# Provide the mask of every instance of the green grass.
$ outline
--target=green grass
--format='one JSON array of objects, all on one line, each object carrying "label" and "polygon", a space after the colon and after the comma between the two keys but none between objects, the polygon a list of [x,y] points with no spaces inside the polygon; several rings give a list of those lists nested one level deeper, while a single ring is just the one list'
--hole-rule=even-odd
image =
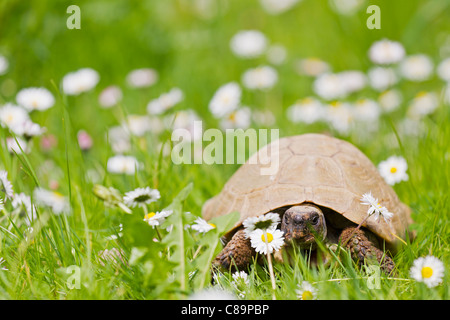
[{"label": "green grass", "polygon": [[[437,63],[444,58],[446,36],[449,32],[450,1],[367,1],[381,6],[382,30],[367,30],[365,4],[356,14],[349,16],[338,15],[329,8],[327,1],[305,0],[293,9],[278,16],[267,15],[256,1],[218,1],[218,14],[211,19],[201,18],[196,14],[190,1],[77,1],[82,11],[82,30],[67,30],[66,25],[68,1],[35,1],[5,0],[0,2],[0,53],[10,60],[10,70],[0,78],[0,105],[14,101],[19,89],[41,85],[52,91],[57,100],[56,105],[47,111],[32,114],[32,119],[57,138],[57,147],[45,152],[40,147],[41,138],[32,138],[32,152],[26,155],[11,155],[6,148],[7,129],[0,128],[0,170],[6,170],[15,191],[31,195],[37,186],[48,188],[57,181],[57,191],[69,198],[72,210],[70,215],[56,215],[46,208],[38,207],[38,218],[29,234],[23,217],[8,204],[0,214],[0,257],[8,270],[0,271],[0,299],[184,299],[210,284],[209,262],[221,248],[219,239],[236,216],[229,216],[215,221],[218,227],[203,237],[182,227],[201,215],[201,207],[206,200],[218,193],[239,165],[174,165],[169,156],[161,153],[159,142],[170,143],[170,131],[133,138],[132,154],[145,166],[133,176],[116,175],[106,172],[106,161],[113,153],[105,138],[107,128],[120,123],[125,114],[144,114],[147,102],[176,85],[184,91],[185,99],[170,112],[192,108],[199,114],[207,128],[216,128],[219,124],[208,111],[208,103],[217,88],[228,81],[240,81],[241,74],[248,68],[267,63],[265,57],[247,61],[234,57],[229,48],[229,39],[240,29],[259,29],[272,41],[284,45],[289,53],[286,62],[276,67],[280,78],[276,86],[268,92],[243,91],[243,103],[255,110],[270,110],[277,117],[273,128],[280,128],[280,136],[333,130],[324,124],[294,125],[286,117],[286,108],[297,100],[313,94],[310,78],[299,76],[293,68],[296,59],[314,55],[330,63],[334,71],[353,70],[367,71],[372,65],[367,56],[368,49],[374,41],[385,38],[401,41],[408,54],[425,53]],[[450,131],[450,107],[441,100],[437,111],[422,120],[426,130],[417,136],[408,136],[399,132],[399,123],[405,116],[409,101],[421,90],[442,92],[444,84],[435,74],[430,80],[420,83],[401,81],[396,87],[401,90],[405,100],[400,109],[381,118],[379,130],[367,137],[355,131],[343,138],[355,144],[376,164],[392,155],[401,155],[407,160],[409,180],[393,186],[401,200],[412,208],[416,238],[409,242],[393,257],[398,270],[395,277],[381,276],[379,289],[370,289],[367,284],[369,274],[353,263],[345,252],[325,266],[311,267],[306,256],[298,256],[294,265],[278,263],[274,265],[278,299],[296,299],[295,289],[302,280],[310,281],[318,290],[318,299],[449,299],[450,235],[449,231]],[[174,226],[171,232],[158,228],[164,239],[158,243],[156,230],[143,223],[143,209],[135,208],[130,216],[115,206],[109,207],[93,193],[96,184],[115,188],[122,194],[135,188],[149,186],[160,191],[161,199],[148,207],[150,212],[172,207],[174,213],[165,224]],[[433,254],[445,263],[446,272],[442,284],[431,289],[410,279],[409,272],[415,258]],[[60,93],[59,84],[64,74],[83,67],[92,67],[100,73],[102,79],[95,89],[76,97],[67,97]],[[250,285],[245,288],[245,299],[271,299],[272,292],[268,269],[264,264],[252,266],[249,272]],[[149,89],[133,89],[126,86],[125,76],[131,69],[151,66],[159,72],[160,80]],[[124,95],[121,104],[113,109],[101,109],[97,103],[100,90],[111,84],[121,85]],[[75,134],[81,129],[87,130],[94,139],[94,147],[88,151],[80,151]],[[104,264],[98,257],[102,250],[122,249],[124,259]],[[70,266],[80,267],[80,288],[72,288]],[[232,284],[231,274],[224,274],[219,286],[239,294]],[[366,97],[376,99],[377,93],[368,88],[350,98]]]}]

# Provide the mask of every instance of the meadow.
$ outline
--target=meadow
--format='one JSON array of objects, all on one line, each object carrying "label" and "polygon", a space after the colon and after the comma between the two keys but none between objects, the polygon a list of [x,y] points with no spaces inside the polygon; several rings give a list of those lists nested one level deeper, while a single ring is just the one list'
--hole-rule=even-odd
[{"label": "meadow", "polygon": [[[413,0],[409,1],[321,0],[284,1],[180,0],[127,1],[81,0],[74,3],[62,0],[0,1],[0,222],[0,299],[180,299],[199,298],[273,299],[298,299],[301,286],[307,281],[315,299],[449,299],[450,237],[449,227],[450,131],[450,0]],[[294,264],[273,263],[277,289],[273,292],[267,263],[253,265],[243,277],[222,273],[212,285],[210,263],[222,247],[219,239],[238,219],[237,212],[209,221],[215,228],[197,228],[203,203],[218,193],[240,164],[178,164],[173,161],[172,131],[183,129],[194,143],[193,121],[202,121],[203,129],[278,129],[280,137],[309,133],[324,133],[349,141],[363,151],[391,183],[399,198],[412,208],[414,239],[407,239],[395,256],[396,274],[389,276],[357,265],[345,251],[327,265],[311,266],[308,256],[296,255]],[[417,259],[428,256],[438,258],[444,271],[434,286],[416,279],[410,271]],[[375,4],[380,8],[380,29],[368,29],[366,7]],[[68,6],[75,4],[80,8],[80,29],[68,29]],[[402,176],[382,172],[380,165],[395,155]],[[201,144],[190,156],[201,154]]]}]

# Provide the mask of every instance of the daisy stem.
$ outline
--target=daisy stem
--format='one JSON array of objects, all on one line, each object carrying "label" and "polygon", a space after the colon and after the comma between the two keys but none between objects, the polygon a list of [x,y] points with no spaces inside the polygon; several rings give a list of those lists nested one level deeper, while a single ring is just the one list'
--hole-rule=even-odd
[{"label": "daisy stem", "polygon": [[162,238],[157,226],[154,226],[154,228],[157,234],[159,241],[162,241]]},{"label": "daisy stem", "polygon": [[266,245],[267,253],[267,257],[269,268],[269,272],[271,280],[272,288],[272,300],[276,300],[275,292],[276,288],[275,278],[274,275],[272,262],[272,258],[270,253],[269,252],[269,247],[267,233],[265,229],[264,231],[264,238]]}]

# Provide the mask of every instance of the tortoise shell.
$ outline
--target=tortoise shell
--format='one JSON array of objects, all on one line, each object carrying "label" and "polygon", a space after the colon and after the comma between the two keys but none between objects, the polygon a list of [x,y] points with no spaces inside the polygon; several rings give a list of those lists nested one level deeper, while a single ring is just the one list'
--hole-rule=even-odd
[{"label": "tortoise shell", "polygon": [[[308,202],[335,211],[354,223],[358,224],[366,218],[368,207],[362,204],[360,199],[364,193],[371,192],[374,197],[394,215],[390,221],[386,222],[381,218],[376,221],[371,217],[362,225],[392,245],[396,243],[399,237],[403,237],[408,226],[412,222],[409,207],[400,201],[392,187],[385,182],[372,162],[358,149],[349,142],[321,134],[305,134],[280,139],[261,149],[233,174],[220,193],[206,202],[202,209],[202,215],[206,220],[236,211],[240,213],[240,220],[228,234],[229,235],[239,227],[246,218],[261,215],[282,207]],[[277,171],[270,175],[261,174],[261,169],[269,166],[274,161],[279,161]],[[264,159],[271,161],[268,165]]]}]

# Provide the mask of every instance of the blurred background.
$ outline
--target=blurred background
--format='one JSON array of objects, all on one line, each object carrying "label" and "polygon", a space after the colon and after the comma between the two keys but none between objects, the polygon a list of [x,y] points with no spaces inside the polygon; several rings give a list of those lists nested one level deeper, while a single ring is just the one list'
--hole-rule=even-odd
[{"label": "blurred background", "polygon": [[[277,68],[280,74],[278,83],[272,92],[259,101],[252,93],[244,94],[244,104],[261,104],[260,108],[271,108],[273,112],[279,112],[300,98],[312,94],[310,77],[299,76],[295,69],[295,62],[300,58],[316,57],[328,62],[333,71],[352,70],[367,71],[371,65],[367,52],[374,41],[386,38],[401,42],[409,54],[425,53],[437,62],[450,54],[450,0],[433,1],[420,0],[402,1],[328,0],[278,1],[264,1],[252,0],[240,1],[218,0],[151,0],[147,1],[111,0],[88,1],[36,0],[3,0],[0,4],[0,53],[8,58],[10,65],[9,72],[0,78],[1,99],[7,101],[13,99],[16,92],[22,87],[39,86],[51,87],[50,80],[58,84],[66,73],[85,67],[91,67],[101,74],[100,82],[96,89],[97,93],[110,84],[125,86],[125,77],[130,70],[138,68],[153,68],[159,72],[159,81],[145,92],[128,90],[124,96],[123,104],[133,112],[143,111],[149,99],[175,86],[183,90],[186,97],[179,108],[194,108],[205,117],[209,117],[206,108],[215,90],[224,83],[239,80],[243,72],[248,68],[268,63],[266,54],[252,60],[242,60],[232,54],[229,43],[233,35],[242,30],[252,29],[264,32],[270,44],[282,45],[286,50],[286,58]],[[381,30],[369,30],[366,26],[367,6],[377,4],[381,10]],[[77,4],[81,10],[81,30],[67,30],[66,21],[71,14],[66,13],[68,5]],[[428,88],[433,83],[420,84]]]}]

